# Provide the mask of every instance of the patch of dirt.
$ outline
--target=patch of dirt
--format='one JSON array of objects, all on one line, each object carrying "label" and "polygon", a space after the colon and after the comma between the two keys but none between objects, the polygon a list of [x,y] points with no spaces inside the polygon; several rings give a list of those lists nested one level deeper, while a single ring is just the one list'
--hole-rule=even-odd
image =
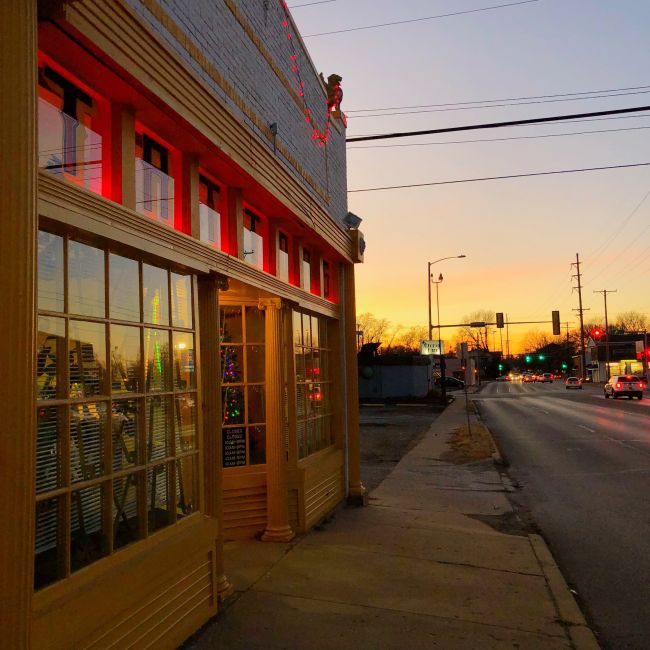
[{"label": "patch of dirt", "polygon": [[494,445],[491,437],[488,431],[484,425],[473,423],[470,430],[466,425],[454,430],[450,442],[450,450],[443,455],[443,459],[456,464],[460,464],[489,459],[495,451]]}]

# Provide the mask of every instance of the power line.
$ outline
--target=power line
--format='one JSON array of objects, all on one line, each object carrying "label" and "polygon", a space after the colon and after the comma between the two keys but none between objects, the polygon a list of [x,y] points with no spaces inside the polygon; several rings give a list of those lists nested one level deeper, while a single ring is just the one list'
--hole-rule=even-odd
[{"label": "power line", "polygon": [[540,176],[565,174],[595,171],[650,166],[650,162],[645,162],[641,163],[637,163],[586,168],[562,170],[558,170],[498,176],[461,179],[413,184],[356,189],[357,190],[348,190],[348,193],[354,193],[419,187],[477,182],[496,180],[500,180]]},{"label": "power line", "polygon": [[293,9],[303,7],[314,5],[324,4],[325,3],[329,3],[337,1],[338,0],[319,0],[317,1],[309,2],[296,5],[288,5],[288,9]]},{"label": "power line", "polygon": [[649,129],[650,126],[633,127],[597,130],[551,134],[545,134],[530,136],[516,136],[501,138],[492,138],[467,140],[436,142],[395,144],[389,145],[365,145],[350,147],[347,150],[364,149],[391,148],[421,146],[447,145],[456,144],[484,143],[510,141],[534,139],[553,138],[581,135],[622,132]]},{"label": "power line", "polygon": [[526,100],[566,97],[580,95],[590,95],[602,93],[609,93],[647,89],[650,88],[650,85],[637,86],[609,89],[602,89],[591,91],[580,91],[568,93],[561,93],[533,96],[512,97],[492,99],[432,104],[390,107],[346,110],[347,115],[359,112],[368,112],[392,110],[400,110],[424,108],[431,108],[453,106],[459,106],[473,104],[485,104],[499,102],[514,102]]},{"label": "power line", "polygon": [[504,4],[496,5],[474,9],[448,13],[425,17],[385,23],[379,24],[363,26],[306,35],[302,39],[313,37],[373,29],[390,26],[397,25],[420,22],[481,12],[537,2],[541,0],[518,0],[520,1]]},{"label": "power line", "polygon": [[472,106],[462,106],[446,108],[437,108],[379,113],[372,113],[365,115],[358,115],[348,116],[354,121],[365,118],[370,118],[405,115],[415,115],[427,113],[444,112],[451,112],[467,110],[520,106],[539,104],[564,102],[573,101],[582,101],[592,99],[637,95],[650,93],[650,89],[638,91],[578,97],[569,97],[565,98],[503,103],[499,104],[491,104]]},{"label": "power line", "polygon": [[385,134],[359,136],[346,139],[346,143],[353,142],[396,138],[473,130],[516,126],[521,125],[546,123],[590,117],[625,114],[650,110],[650,106],[635,107],[594,112],[537,118],[478,124],[407,132],[401,132]]}]

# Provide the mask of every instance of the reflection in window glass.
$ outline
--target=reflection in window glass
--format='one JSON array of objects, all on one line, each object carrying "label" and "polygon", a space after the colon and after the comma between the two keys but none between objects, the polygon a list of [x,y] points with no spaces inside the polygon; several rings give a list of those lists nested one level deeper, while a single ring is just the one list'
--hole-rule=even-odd
[{"label": "reflection in window glass", "polygon": [[242,309],[240,306],[232,307],[229,306],[221,308],[220,313],[221,343],[238,343],[242,342]]},{"label": "reflection in window glass", "polygon": [[106,532],[103,525],[104,490],[102,485],[97,485],[77,491],[71,493],[71,567],[72,571],[78,570],[94,562],[107,554],[107,546]]},{"label": "reflection in window glass", "polygon": [[180,332],[173,332],[173,344],[174,366],[173,370],[174,376],[174,388],[177,390],[185,390],[196,387],[195,375],[194,352],[194,335],[190,333]]},{"label": "reflection in window glass", "polygon": [[52,399],[65,396],[65,387],[62,383],[65,360],[65,323],[64,319],[40,316],[38,320],[37,347],[36,372],[36,383],[37,399],[41,400]]},{"label": "reflection in window glass", "polygon": [[171,455],[172,451],[172,438],[171,433],[172,429],[170,421],[171,415],[169,397],[158,396],[146,399],[146,412],[147,458],[147,462],[163,459]]},{"label": "reflection in window glass", "polygon": [[193,393],[188,395],[176,395],[175,400],[176,432],[176,454],[196,449],[197,445],[196,418],[196,401]]},{"label": "reflection in window glass", "polygon": [[143,473],[133,473],[113,480],[113,495],[112,517],[114,524],[114,549],[120,548],[138,540],[140,527],[137,504],[138,482]]},{"label": "reflection in window glass", "polygon": [[79,482],[94,479],[104,475],[106,468],[104,441],[104,435],[106,424],[106,403],[102,402],[92,403],[74,404],[70,406],[70,437],[71,478],[72,482]]},{"label": "reflection in window glass", "polygon": [[145,382],[145,390],[148,392],[167,391],[171,390],[169,335],[169,330],[163,330],[144,328],[144,335]]},{"label": "reflection in window glass", "polygon": [[136,322],[140,322],[140,307],[139,284],[140,286],[138,263],[134,260],[122,257],[115,254],[109,254],[109,312],[110,318]]},{"label": "reflection in window glass", "polygon": [[174,179],[170,174],[170,153],[168,149],[145,134],[136,133],[136,152],[135,169],[136,191],[136,209],[142,214],[168,226],[173,227],[174,223]]},{"label": "reflection in window glass", "polygon": [[64,271],[63,238],[43,231],[39,231],[38,238],[38,306],[39,310],[64,312]]},{"label": "reflection in window glass", "polygon": [[166,270],[146,264],[142,264],[143,284],[143,300],[144,322],[156,325],[169,325],[169,319],[168,274]]},{"label": "reflection in window glass", "polygon": [[191,276],[183,275],[172,273],[171,276],[172,318],[172,326],[189,329],[193,327],[192,310],[192,295]]},{"label": "reflection in window glass", "polygon": [[134,392],[141,392],[140,370],[142,361],[140,336],[141,332],[140,328],[117,325],[110,325],[111,347],[111,387],[113,393]]},{"label": "reflection in window glass", "polygon": [[41,493],[61,486],[61,463],[60,452],[61,428],[63,424],[61,407],[46,407],[38,409],[37,416],[36,461],[36,492]]},{"label": "reflection in window glass", "polygon": [[148,468],[147,473],[147,495],[149,531],[153,532],[171,524],[171,508],[169,488],[169,464],[162,464]]},{"label": "reflection in window glass", "polygon": [[246,307],[246,337],[247,343],[263,343],[265,339],[265,312],[257,307]]},{"label": "reflection in window glass", "polygon": [[177,518],[180,519],[198,510],[199,493],[198,480],[197,455],[186,456],[176,461]]},{"label": "reflection in window glass", "polygon": [[68,309],[69,313],[101,318],[105,317],[105,276],[104,251],[94,247],[78,242],[70,241],[68,249]]},{"label": "reflection in window glass", "polygon": [[60,560],[63,551],[60,527],[60,510],[62,506],[62,498],[52,498],[36,503],[35,563],[34,588],[39,589],[63,577],[63,564]]},{"label": "reflection in window glass", "polygon": [[106,327],[103,323],[69,320],[69,361],[70,383],[70,398],[76,398],[88,397],[105,393],[106,355]]},{"label": "reflection in window glass", "polygon": [[264,464],[266,461],[266,443],[265,426],[254,426],[252,427],[248,427],[249,443],[249,461],[251,465],[260,464]]},{"label": "reflection in window glass", "polygon": [[302,324],[301,313],[293,310],[292,317],[293,329],[294,345],[299,346],[303,344],[302,337]]},{"label": "reflection in window glass", "polygon": [[311,345],[315,348],[319,347],[319,319],[313,315],[311,318],[311,330],[312,340]]},{"label": "reflection in window glass", "polygon": [[118,471],[132,467],[141,463],[140,442],[139,432],[141,415],[140,410],[140,400],[113,401],[111,422],[113,445],[113,470]]}]

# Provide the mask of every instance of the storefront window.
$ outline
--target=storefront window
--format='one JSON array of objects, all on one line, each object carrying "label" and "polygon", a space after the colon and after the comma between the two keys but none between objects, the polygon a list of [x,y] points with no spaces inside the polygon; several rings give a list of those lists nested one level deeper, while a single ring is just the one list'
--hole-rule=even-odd
[{"label": "storefront window", "polygon": [[200,227],[200,240],[209,244],[217,249],[221,249],[221,225],[219,207],[219,202],[220,194],[219,187],[203,176],[200,176],[199,183],[199,205]]},{"label": "storefront window", "polygon": [[221,346],[223,430],[223,466],[230,467],[264,464],[266,460],[265,359],[264,313],[255,306],[222,306],[220,313],[221,330],[220,334]]},{"label": "storefront window", "polygon": [[96,100],[71,81],[47,66],[39,67],[38,132],[39,167],[62,178],[66,181],[100,194],[102,193],[103,162],[102,157],[102,137],[99,131],[99,111]]},{"label": "storefront window", "polygon": [[331,361],[331,351],[328,333],[328,322],[325,318],[293,311],[293,331],[296,377],[297,445],[299,458],[303,458],[333,444],[332,421],[332,401],[333,381],[330,373]]},{"label": "storefront window", "polygon": [[37,589],[57,581],[115,551],[181,519],[198,510],[198,450],[195,345],[192,278],[161,267],[144,264],[91,245],[43,232],[39,234],[39,311],[37,343],[36,518],[35,585]]},{"label": "storefront window", "polygon": [[174,227],[174,183],[173,172],[171,168],[171,152],[166,147],[144,133],[136,133],[136,208],[138,212],[170,227]]}]

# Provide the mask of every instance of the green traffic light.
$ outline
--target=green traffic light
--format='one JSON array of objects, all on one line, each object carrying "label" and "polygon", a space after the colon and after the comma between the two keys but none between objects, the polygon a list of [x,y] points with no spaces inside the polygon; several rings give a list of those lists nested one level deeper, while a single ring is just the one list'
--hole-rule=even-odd
[{"label": "green traffic light", "polygon": [[562,363],[561,365],[562,369],[567,369],[567,367],[568,367],[566,363]]},{"label": "green traffic light", "polygon": [[530,355],[526,355],[525,359],[527,363],[530,363],[532,361],[532,357]]},{"label": "green traffic light", "polygon": [[498,366],[498,368],[499,370],[503,370],[503,366],[504,368],[503,364],[499,363]]},{"label": "green traffic light", "polygon": [[541,353],[538,357],[539,360],[542,361],[545,359],[545,356],[542,354]]}]

